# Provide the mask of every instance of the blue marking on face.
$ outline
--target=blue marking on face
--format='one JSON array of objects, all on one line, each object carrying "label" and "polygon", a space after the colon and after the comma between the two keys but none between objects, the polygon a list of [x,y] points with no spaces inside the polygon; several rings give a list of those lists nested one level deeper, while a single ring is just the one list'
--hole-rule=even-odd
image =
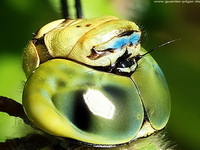
[{"label": "blue marking on face", "polygon": [[118,38],[114,41],[113,42],[111,46],[109,47],[115,49],[120,49],[122,46],[132,44],[132,45],[136,45],[140,39],[140,33],[135,32],[129,36],[126,36]]},{"label": "blue marking on face", "polygon": [[136,45],[140,39],[140,34],[139,33],[135,33],[131,35],[129,39],[132,44],[132,45]]}]

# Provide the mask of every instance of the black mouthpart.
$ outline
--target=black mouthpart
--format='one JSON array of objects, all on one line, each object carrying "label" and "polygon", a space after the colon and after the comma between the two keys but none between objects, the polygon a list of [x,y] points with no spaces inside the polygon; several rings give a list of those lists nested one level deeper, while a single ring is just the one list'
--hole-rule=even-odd
[{"label": "black mouthpart", "polygon": [[120,68],[129,68],[135,64],[136,66],[137,64],[137,63],[142,57],[142,55],[137,55],[133,57],[129,57],[132,55],[130,54],[128,54],[128,50],[126,50],[124,54],[122,56],[117,59],[115,63],[108,66],[100,67],[92,67],[95,69],[100,71],[107,72],[119,75],[126,76],[131,76],[132,74],[135,70],[131,72],[124,72],[120,71]]}]

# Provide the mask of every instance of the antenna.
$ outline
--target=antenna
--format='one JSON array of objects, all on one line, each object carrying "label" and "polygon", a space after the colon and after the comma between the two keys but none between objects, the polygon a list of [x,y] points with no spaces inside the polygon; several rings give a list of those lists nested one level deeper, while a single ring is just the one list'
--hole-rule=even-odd
[{"label": "antenna", "polygon": [[79,19],[83,18],[82,8],[81,1],[82,0],[75,0],[76,16],[78,20]]},{"label": "antenna", "polygon": [[69,19],[70,18],[69,15],[69,11],[68,2],[65,0],[60,0],[61,5],[62,15],[64,19]]},{"label": "antenna", "polygon": [[141,56],[140,54],[141,58],[146,55],[156,50],[157,49],[169,44],[170,44],[176,41],[181,40],[179,39],[173,39],[175,40],[171,40],[160,45],[156,47],[142,55]]},{"label": "antenna", "polygon": [[170,44],[176,41],[181,40],[179,39],[173,39],[175,40],[171,40],[160,45],[156,47],[151,50],[146,52],[146,53],[141,55],[137,55],[135,59],[136,59],[136,61],[140,60],[141,58],[150,53],[156,50],[157,49],[169,44]]},{"label": "antenna", "polygon": [[[61,7],[62,13],[62,15],[64,19],[70,19],[69,10],[68,0],[60,0]],[[81,1],[81,0],[75,0],[75,5],[76,15],[76,19],[78,19],[83,18],[82,8]]]}]

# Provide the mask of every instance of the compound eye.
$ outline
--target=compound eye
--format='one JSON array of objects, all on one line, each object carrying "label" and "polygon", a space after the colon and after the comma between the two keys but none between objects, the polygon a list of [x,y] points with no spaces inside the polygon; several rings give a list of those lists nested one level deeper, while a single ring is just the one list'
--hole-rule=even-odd
[{"label": "compound eye", "polygon": [[[171,107],[171,103],[169,91],[164,75],[160,68],[153,58],[152,58],[150,54],[149,54],[145,56],[139,61],[138,62],[138,66],[139,66],[136,70],[131,76],[131,77],[136,84],[138,88],[140,91],[141,98],[143,102],[145,110],[146,110],[148,118],[151,124],[154,129],[159,130],[165,127],[168,121],[170,115]],[[142,54],[147,52],[143,49],[141,49]]]},{"label": "compound eye", "polygon": [[84,142],[93,144],[108,145],[115,145],[129,142],[136,136],[142,125],[144,117],[144,110],[137,89],[130,78],[109,73],[98,71],[73,62],[68,60],[58,59],[54,59],[41,64],[29,78],[25,86],[23,94],[23,105],[29,119],[39,128],[53,135],[73,139]]}]

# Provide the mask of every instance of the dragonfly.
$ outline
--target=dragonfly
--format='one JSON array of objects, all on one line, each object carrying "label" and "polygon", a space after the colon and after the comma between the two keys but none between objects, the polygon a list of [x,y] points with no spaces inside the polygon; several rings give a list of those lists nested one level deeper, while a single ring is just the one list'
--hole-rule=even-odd
[{"label": "dragonfly", "polygon": [[[5,148],[12,147],[26,149],[27,145],[34,145],[35,149],[47,148],[54,149],[72,149],[90,147],[91,149],[100,148],[129,148],[142,139],[150,138],[159,131],[164,129],[169,119],[171,106],[169,90],[163,73],[159,66],[150,54],[154,49],[147,51],[140,44],[142,32],[134,22],[117,18],[113,16],[105,16],[89,19],[83,19],[81,0],[75,0],[76,19],[69,18],[69,7],[66,0],[61,0],[63,18],[49,23],[38,30],[25,49],[23,56],[23,69],[27,79],[24,88],[21,104],[10,98],[0,96],[0,111],[8,114],[11,116],[22,118],[23,122],[39,132],[29,134],[25,137],[14,139],[10,139],[0,144],[0,146]],[[163,46],[174,41],[169,41],[159,46]]]}]

